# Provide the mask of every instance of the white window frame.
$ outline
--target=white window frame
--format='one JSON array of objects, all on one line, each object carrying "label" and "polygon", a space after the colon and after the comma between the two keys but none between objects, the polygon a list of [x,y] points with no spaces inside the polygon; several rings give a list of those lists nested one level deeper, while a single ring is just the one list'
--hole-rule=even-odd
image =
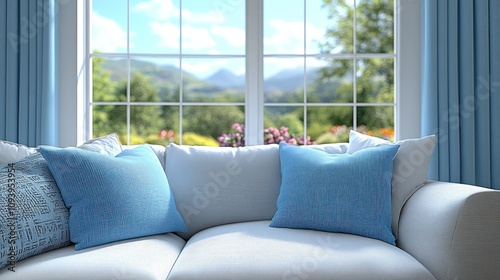
[{"label": "white window frame", "polygon": [[[88,77],[91,72],[89,65],[89,41],[87,37],[89,26],[89,21],[86,17],[87,1],[72,0],[60,5],[61,38],[60,47],[60,86],[61,92],[60,105],[60,140],[61,146],[67,146],[76,145],[90,138],[89,124],[87,123],[89,111],[86,105],[85,96],[89,89]],[[396,0],[395,5],[395,36],[396,40],[395,59],[395,117],[396,139],[412,138],[420,136],[420,7],[419,0]],[[263,99],[263,83],[262,74],[255,78],[256,73],[262,73],[262,59],[251,59],[255,64],[247,63],[247,79],[255,82],[247,82],[246,111],[247,146],[262,143],[264,106]],[[258,56],[263,53],[257,46],[263,46],[261,41],[247,41],[254,42],[255,46],[247,45],[247,58]],[[258,5],[262,5],[262,0],[258,0],[259,4],[248,6],[253,0],[247,2],[247,13],[261,17]],[[247,36],[253,36],[262,30],[262,26],[256,25],[250,25],[254,28],[247,29]],[[400,84],[405,84],[404,95],[400,89]],[[260,94],[250,94],[256,91]],[[257,36],[261,40],[263,36]]]}]

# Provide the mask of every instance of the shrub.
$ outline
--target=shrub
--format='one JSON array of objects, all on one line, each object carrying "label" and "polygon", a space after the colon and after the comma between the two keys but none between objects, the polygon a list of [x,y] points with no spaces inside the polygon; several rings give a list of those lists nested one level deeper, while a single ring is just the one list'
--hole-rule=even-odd
[{"label": "shrub", "polygon": [[345,143],[349,141],[349,138],[350,128],[345,125],[335,125],[337,126],[332,126],[327,132],[319,136],[316,141],[319,144],[336,143],[340,143],[344,142]]},{"label": "shrub", "polygon": [[183,145],[202,146],[215,146],[215,147],[219,146],[219,142],[211,137],[207,136],[200,135],[192,132],[188,132],[183,134],[182,143]]},{"label": "shrub", "polygon": [[[295,137],[295,135],[289,133],[288,127],[283,126],[279,129],[272,127],[270,127],[264,130],[264,144],[277,144],[283,141],[289,144],[294,145],[304,145],[305,141],[308,145],[315,144],[311,141],[308,135],[304,141],[304,136]],[[240,147],[245,145],[244,125],[238,123],[232,124],[232,131],[229,133],[223,133],[217,139],[221,147]]]}]

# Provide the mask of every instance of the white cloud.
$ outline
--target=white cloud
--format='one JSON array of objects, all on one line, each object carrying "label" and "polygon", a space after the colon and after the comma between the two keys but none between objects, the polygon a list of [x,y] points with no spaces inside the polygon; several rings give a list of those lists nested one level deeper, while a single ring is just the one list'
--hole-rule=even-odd
[{"label": "white cloud", "polygon": [[267,35],[264,39],[264,48],[266,52],[270,52],[274,53],[299,54],[303,53],[303,22],[288,22],[280,20],[270,20],[270,26],[272,31],[271,34],[265,34]]},{"label": "white cloud", "polygon": [[198,51],[202,50],[206,50],[215,47],[216,43],[212,37],[209,31],[205,28],[197,28],[190,25],[185,25],[187,26],[183,26],[182,41],[183,48],[186,49]]},{"label": "white cloud", "polygon": [[182,65],[183,69],[189,73],[193,74],[199,78],[203,79],[208,77],[220,69],[228,67],[228,60],[215,59],[209,61],[205,60],[194,62],[197,60],[183,60]]},{"label": "white cloud", "polygon": [[[271,34],[265,34],[268,36],[264,38],[264,44],[266,52],[292,54],[303,54],[304,50],[304,22],[292,22],[280,20],[270,20]],[[324,34],[324,30],[315,26],[311,22],[306,22],[306,42],[317,51],[317,49],[313,41],[321,39]]]},{"label": "white cloud", "polygon": [[[143,12],[154,20],[164,22],[162,21],[168,20],[174,18],[179,19],[179,8],[175,7],[171,0],[151,0],[147,2],[142,2],[133,8],[136,11]],[[191,24],[197,23],[210,24],[219,23],[224,21],[224,16],[219,13],[213,10],[203,13],[199,13],[193,12],[183,7],[182,14],[184,24],[190,23]]]},{"label": "white cloud", "polygon": [[186,9],[183,9],[182,15],[184,24],[185,23],[189,23],[193,24],[197,23],[206,24],[212,24],[224,22],[224,16],[223,16],[215,11],[211,10],[205,13],[196,13]]},{"label": "white cloud", "polygon": [[167,23],[151,22],[150,25],[152,34],[158,36],[159,38],[158,46],[160,47],[179,48],[179,27],[171,23],[165,22]]},{"label": "white cloud", "polygon": [[[216,43],[209,31],[205,28],[198,28],[189,25],[184,26],[183,31],[182,45],[184,50],[192,50],[196,51],[205,50],[215,47]],[[160,47],[179,48],[179,27],[176,25],[168,22],[164,23],[155,22],[151,22],[150,25],[152,34],[157,35],[160,39],[158,45]]]},{"label": "white cloud", "polygon": [[244,75],[246,72],[246,67],[242,66],[244,67],[240,67],[234,70],[234,74],[239,75]]},{"label": "white cloud", "polygon": [[100,15],[94,11],[92,21],[92,49],[101,51],[102,52],[110,52],[125,51],[127,46],[127,33],[118,23],[111,19],[100,16]]},{"label": "white cloud", "polygon": [[306,25],[306,42],[308,42],[307,51],[310,53],[314,52],[319,54],[319,50],[318,43],[319,42],[324,38],[326,30],[324,28],[320,28],[309,22],[307,22]]},{"label": "white cloud", "polygon": [[179,14],[179,9],[174,6],[171,0],[152,0],[148,2],[142,2],[133,8],[136,11],[144,12],[150,17],[156,20],[162,21],[174,17],[178,18]]},{"label": "white cloud", "polygon": [[212,33],[216,36],[223,38],[228,44],[234,47],[241,47],[245,46],[245,30],[244,30],[240,28],[232,27],[212,26],[210,29]]},{"label": "white cloud", "polygon": [[284,58],[270,57],[264,59],[264,78],[267,78],[276,74],[281,71],[285,70],[286,69],[292,69],[303,68],[304,66],[304,59],[302,58]]}]

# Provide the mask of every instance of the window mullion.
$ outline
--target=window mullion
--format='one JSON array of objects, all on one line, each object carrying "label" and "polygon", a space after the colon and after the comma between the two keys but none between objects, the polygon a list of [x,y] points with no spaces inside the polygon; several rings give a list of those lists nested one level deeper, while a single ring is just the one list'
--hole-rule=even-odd
[{"label": "window mullion", "polygon": [[246,105],[245,112],[245,125],[246,145],[254,145],[263,144],[264,122],[264,106],[263,101],[264,97],[263,82],[263,0],[247,0],[246,3],[246,96],[245,101]]}]

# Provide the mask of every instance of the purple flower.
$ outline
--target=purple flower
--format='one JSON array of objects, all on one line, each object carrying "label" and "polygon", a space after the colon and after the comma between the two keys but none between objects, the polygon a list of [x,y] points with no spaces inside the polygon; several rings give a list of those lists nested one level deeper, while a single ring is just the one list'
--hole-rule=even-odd
[{"label": "purple flower", "polygon": [[[264,130],[264,144],[277,144],[283,141],[286,143],[293,145],[305,145],[304,137],[300,135],[297,139],[294,134],[290,135],[289,128],[285,126],[281,126],[279,129],[274,127],[269,127]],[[245,130],[243,124],[236,123],[231,126],[232,132],[228,133],[222,133],[217,139],[221,147],[238,147],[245,146],[245,136],[244,134]],[[307,145],[313,144],[315,143],[310,141],[310,137],[306,136]]]}]

